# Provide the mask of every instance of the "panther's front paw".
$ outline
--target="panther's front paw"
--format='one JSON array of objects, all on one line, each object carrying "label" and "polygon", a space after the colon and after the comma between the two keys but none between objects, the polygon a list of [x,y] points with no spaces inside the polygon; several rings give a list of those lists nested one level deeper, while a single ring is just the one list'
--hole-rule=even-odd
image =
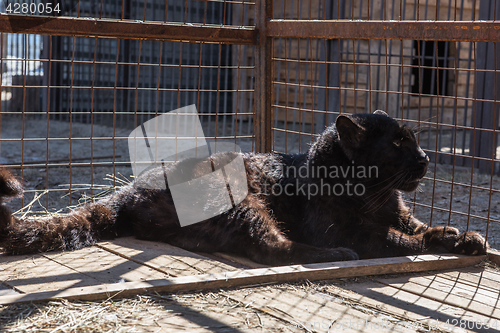
[{"label": "panther's front paw", "polygon": [[459,230],[453,227],[446,226],[446,227],[439,226],[437,227],[432,227],[426,230],[424,234],[424,240],[426,249],[434,249],[439,250],[443,248],[449,252],[454,252],[458,238]]},{"label": "panther's front paw", "polygon": [[488,244],[482,236],[475,232],[465,232],[457,237],[457,240],[455,244],[454,248],[452,252],[456,253],[460,253],[468,255],[481,255],[486,254],[486,251],[489,246]]}]

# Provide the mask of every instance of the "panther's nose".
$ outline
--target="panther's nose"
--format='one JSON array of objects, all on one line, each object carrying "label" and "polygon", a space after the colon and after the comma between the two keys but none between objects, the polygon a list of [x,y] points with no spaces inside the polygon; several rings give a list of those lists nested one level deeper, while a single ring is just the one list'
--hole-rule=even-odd
[{"label": "panther's nose", "polygon": [[422,155],[418,157],[417,156],[418,160],[418,161],[422,167],[427,168],[428,165],[430,160],[428,156],[424,153],[422,157]]},{"label": "panther's nose", "polygon": [[428,156],[425,153],[420,147],[417,147],[417,157],[416,157],[419,163],[423,168],[427,168],[428,165],[430,160]]}]

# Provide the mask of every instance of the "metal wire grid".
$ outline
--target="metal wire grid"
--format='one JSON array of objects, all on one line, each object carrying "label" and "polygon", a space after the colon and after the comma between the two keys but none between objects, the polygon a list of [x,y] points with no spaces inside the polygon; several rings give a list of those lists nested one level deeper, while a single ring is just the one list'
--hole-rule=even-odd
[{"label": "metal wire grid", "polygon": [[[190,104],[196,104],[207,141],[230,140],[246,151],[253,151],[253,113],[245,110],[253,110],[253,81],[248,79],[253,71],[253,46],[213,43],[192,43],[145,40],[135,40],[7,34],[3,33],[0,38],[2,75],[1,132],[1,162],[16,170],[25,181],[27,196],[12,205],[17,209],[33,202],[32,211],[55,210],[74,205],[100,192],[115,188],[130,180],[131,170],[128,155],[127,138],[131,130],[156,115]],[[179,12],[186,6],[184,23],[188,21],[192,13],[201,14],[202,23],[212,23],[214,17],[223,21],[249,20],[242,8],[253,3],[239,2],[201,2],[189,7],[189,1],[170,1],[178,4],[169,10]],[[210,12],[213,3],[219,7],[218,13]]]},{"label": "metal wire grid", "polygon": [[[285,38],[276,36],[273,40],[273,61],[274,71],[272,108],[274,113],[273,134],[274,150],[289,153],[304,152],[326,126],[333,122],[339,113],[369,112],[380,109],[416,128],[420,144],[431,158],[432,165],[422,187],[424,192],[407,197],[419,218],[432,225],[446,224],[456,226],[463,230],[479,231],[486,236],[493,247],[500,245],[495,235],[500,230],[498,208],[500,202],[498,174],[499,166],[497,126],[498,122],[498,43],[484,43],[462,40],[458,37],[452,42],[435,38],[440,41],[402,39],[406,31],[402,31],[402,35],[387,39],[369,40],[363,39],[363,33],[356,39]],[[500,2],[492,1],[489,8],[475,1],[436,1],[415,1],[384,2],[364,1],[315,1],[306,3],[301,1],[284,0],[274,5],[274,18],[308,20],[320,19],[379,20],[496,20],[499,14]],[[298,27],[292,34],[301,35]]]},{"label": "metal wire grid", "polygon": [[318,0],[307,1],[299,0],[280,0],[275,2],[274,7],[274,19],[294,20],[340,19],[359,20],[426,20],[449,21],[476,20],[480,17],[478,8],[479,1],[475,0],[391,0],[387,1],[371,0],[354,1],[346,0],[336,0],[332,1]]},{"label": "metal wire grid", "polygon": [[[253,149],[254,130],[252,126],[254,91],[263,81],[252,76],[260,73],[253,61],[254,46],[196,43],[164,42],[72,37],[46,37],[43,42],[43,57],[31,56],[30,46],[40,47],[40,42],[27,35],[16,36],[25,46],[15,58],[5,52],[9,46],[3,43],[13,35],[2,34],[2,63],[17,63],[22,70],[22,84],[2,80],[3,92],[15,95],[22,91],[21,106],[15,109],[2,102],[2,128],[17,128],[8,122],[10,115],[19,115],[22,124],[11,138],[5,138],[2,130],[2,151],[19,151],[21,159],[13,164],[35,185],[27,192],[34,194],[36,188],[50,188],[45,203],[48,208],[68,206],[81,197],[73,194],[78,177],[87,172],[84,188],[93,192],[103,177],[95,172],[102,166],[111,166],[114,174],[126,174],[127,158],[116,152],[128,133],[120,132],[125,125],[117,120],[122,112],[133,117],[135,125],[162,111],[165,105],[183,105],[194,99],[200,101],[207,92],[217,103],[201,116],[208,138],[230,138],[244,148]],[[289,152],[305,151],[318,133],[340,112],[362,112],[379,108],[386,109],[391,115],[420,128],[419,141],[435,161],[425,196],[414,196],[412,202],[418,215],[430,223],[464,224],[464,229],[478,230],[487,236],[498,227],[499,217],[496,212],[496,126],[488,129],[478,114],[478,103],[496,104],[496,96],[479,96],[481,76],[493,75],[496,92],[496,65],[480,64],[480,57],[486,44],[461,40],[455,33],[453,41],[436,42],[393,38],[369,41],[365,39],[272,38],[272,64],[275,75],[272,87],[274,150]],[[353,20],[407,19],[474,20],[480,17],[479,2],[439,2],[437,7],[430,1],[371,2],[318,2],[283,1],[274,4],[274,18],[327,19],[345,18]],[[252,3],[223,1],[222,6],[241,5],[239,10],[231,10],[222,17],[250,25],[254,23],[253,16],[261,13]],[[45,111],[29,110],[33,89],[48,90],[41,104]],[[41,62],[45,81],[41,84],[30,84],[32,68],[37,62]],[[61,175],[61,167],[70,169],[66,188],[60,189],[48,181]],[[43,135],[36,134],[30,125],[32,117],[45,123]],[[64,93],[70,106],[67,110],[51,111]],[[473,200],[486,192],[488,203],[479,213]],[[63,126],[54,117],[65,120],[69,127],[63,135],[52,134],[50,129]],[[85,143],[90,157],[75,156],[76,143]],[[95,153],[96,142],[106,143],[109,156]],[[27,161],[34,151],[43,151],[43,161]],[[218,77],[215,85],[204,85],[202,77]],[[438,162],[450,165],[446,175],[441,177]],[[475,154],[478,148],[490,150],[494,157]],[[489,181],[474,171],[487,168]],[[123,85],[120,74],[127,71],[128,84]],[[161,73],[172,82],[172,76],[179,85],[168,85]],[[457,195],[467,204],[456,208]],[[49,156],[54,151],[70,152],[62,156]],[[69,194],[62,205],[58,198],[62,193]],[[435,184],[446,186],[439,195]],[[63,69],[58,77],[53,74],[58,66]],[[489,134],[489,146],[480,136]],[[172,57],[155,56],[171,52]],[[82,122],[91,126],[79,129]],[[180,83],[197,83],[194,87]],[[5,156],[7,164],[14,158]],[[486,50],[495,54],[496,47]],[[66,80],[58,85],[55,80]],[[205,1],[205,10],[211,1]],[[111,129],[101,125],[112,124]],[[443,192],[446,200],[439,199]],[[489,11],[496,14],[496,7]]]},{"label": "metal wire grid", "polygon": [[[167,112],[199,98],[199,112],[209,115],[215,115],[215,107],[221,113],[232,114],[232,85],[233,71],[240,69],[251,70],[253,66],[233,64],[231,55],[232,47],[227,45],[162,42],[153,41],[107,40],[77,38],[74,44],[78,46],[74,57],[79,59],[75,62],[72,55],[64,51],[52,57],[53,61],[62,58],[61,62],[52,62],[52,75],[55,79],[54,85],[58,88],[51,90],[54,114],[62,118],[67,117],[66,111],[71,106],[74,114],[79,114],[78,121],[88,121],[91,107],[98,115],[113,114],[113,108],[119,107],[118,126],[133,128],[135,119],[129,116],[139,112],[139,121],[143,122],[158,112]],[[118,107],[108,97],[109,91],[117,94]],[[71,44],[71,38],[55,37],[56,41]],[[90,96],[93,91],[95,95],[92,106]],[[98,75],[93,79],[94,66]],[[216,99],[216,92],[221,94],[220,98]],[[48,71],[48,62],[44,62],[46,66]],[[118,59],[113,63],[113,57]],[[92,56],[96,57],[95,64]]]},{"label": "metal wire grid", "polygon": [[[378,41],[344,40],[340,42],[335,56],[331,55],[333,41],[305,39],[275,39],[275,48],[280,56],[274,56],[276,76],[275,90],[275,129],[279,132],[283,132],[276,124],[286,117],[293,133],[307,135],[311,141],[311,132],[303,132],[307,124],[315,124],[316,128],[312,133],[320,132],[335,119],[331,110],[351,113],[369,110],[385,109],[395,117],[403,118],[410,123],[420,116],[420,125],[434,126],[438,117],[440,134],[438,145],[440,152],[451,153],[456,134],[458,143],[455,149],[463,153],[469,153],[470,133],[464,130],[472,129],[472,110],[475,99],[472,82],[474,78],[474,63],[472,53],[476,44],[468,42],[438,42],[394,41],[388,40]],[[435,136],[425,128],[425,135],[421,134],[421,143],[426,149],[434,146]],[[443,48],[449,54],[439,57],[425,55],[426,47],[434,54]],[[295,142],[290,142],[285,149],[298,149]],[[458,132],[450,132],[457,126]],[[489,70],[475,70],[485,73]],[[342,60],[322,60],[336,58]],[[440,67],[438,62],[447,65]],[[307,119],[301,122],[300,117]]]},{"label": "metal wire grid", "polygon": [[[249,26],[253,24],[254,18],[247,15],[250,11],[255,5],[255,1],[237,0],[168,0],[164,1],[154,0],[112,0],[108,1],[82,0],[69,0],[67,1],[54,2],[53,6],[57,6],[57,11],[47,12],[40,12],[36,11],[23,14],[80,18],[114,19],[119,20],[127,19],[140,21],[182,23],[209,25],[222,25]],[[40,0],[31,0],[29,4],[35,4],[37,8],[47,2]],[[6,12],[6,8],[2,2],[3,8],[2,12]],[[11,4],[23,2],[17,1],[10,1]],[[235,11],[241,15],[234,15]],[[11,10],[9,14],[15,14]]]}]

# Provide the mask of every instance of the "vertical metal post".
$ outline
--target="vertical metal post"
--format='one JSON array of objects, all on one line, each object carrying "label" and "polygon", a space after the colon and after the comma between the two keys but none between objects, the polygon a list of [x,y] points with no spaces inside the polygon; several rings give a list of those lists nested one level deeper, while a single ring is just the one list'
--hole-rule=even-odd
[{"label": "vertical metal post", "polygon": [[[48,118],[49,116],[48,111],[49,113],[48,107],[47,109],[49,98],[50,100],[49,91],[49,73],[50,67],[48,61],[44,61],[42,64],[43,68],[42,85],[45,88],[42,88],[42,101],[41,110]],[[47,34],[42,37],[42,49],[40,58],[44,60],[52,60],[49,58],[50,52],[49,48],[50,46],[50,38]]]},{"label": "vertical metal post", "polygon": [[255,89],[254,93],[255,104],[254,132],[255,134],[255,151],[263,153],[270,152],[273,146],[272,137],[272,119],[273,121],[272,106],[273,95],[272,88],[272,82],[274,78],[272,59],[272,38],[267,36],[267,21],[272,18],[273,12],[273,0],[257,0],[255,8],[255,25],[258,36],[258,43],[255,49]]}]

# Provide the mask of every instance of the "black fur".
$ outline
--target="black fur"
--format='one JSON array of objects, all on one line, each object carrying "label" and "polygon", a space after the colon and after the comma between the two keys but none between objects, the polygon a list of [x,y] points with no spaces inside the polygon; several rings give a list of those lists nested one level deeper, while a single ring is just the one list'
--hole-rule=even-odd
[{"label": "black fur", "polygon": [[[401,191],[414,191],[427,170],[428,158],[417,144],[412,131],[381,112],[375,114],[363,114],[338,117],[336,124],[326,129],[306,154],[243,154],[247,178],[239,180],[248,184],[249,194],[237,207],[208,220],[181,228],[169,189],[163,190],[146,189],[142,185],[164,177],[164,170],[160,168],[151,170],[141,176],[136,182],[103,199],[64,216],[56,217],[37,217],[20,220],[12,217],[3,204],[0,210],[0,244],[7,253],[15,254],[54,250],[70,250],[92,245],[97,241],[126,235],[134,235],[141,239],[167,242],[192,251],[236,253],[261,263],[274,265],[331,261],[394,256],[441,251],[471,254],[484,254],[488,245],[479,234],[472,232],[461,234],[453,227],[428,227],[416,219],[402,200]],[[0,198],[2,202],[21,193],[21,185],[6,169],[0,169]],[[372,176],[348,172],[337,177],[333,173],[323,174],[317,170],[353,170],[348,167],[373,171]],[[185,169],[185,163],[181,162],[168,167],[196,176],[200,172],[197,167]],[[223,164],[234,157],[233,152],[213,156],[214,165]],[[339,189],[357,186],[365,190],[354,195],[340,194]],[[339,191],[312,195],[312,189],[317,188],[335,188]],[[274,189],[288,189],[286,194],[270,190]],[[210,204],[218,204],[215,196]]]}]

